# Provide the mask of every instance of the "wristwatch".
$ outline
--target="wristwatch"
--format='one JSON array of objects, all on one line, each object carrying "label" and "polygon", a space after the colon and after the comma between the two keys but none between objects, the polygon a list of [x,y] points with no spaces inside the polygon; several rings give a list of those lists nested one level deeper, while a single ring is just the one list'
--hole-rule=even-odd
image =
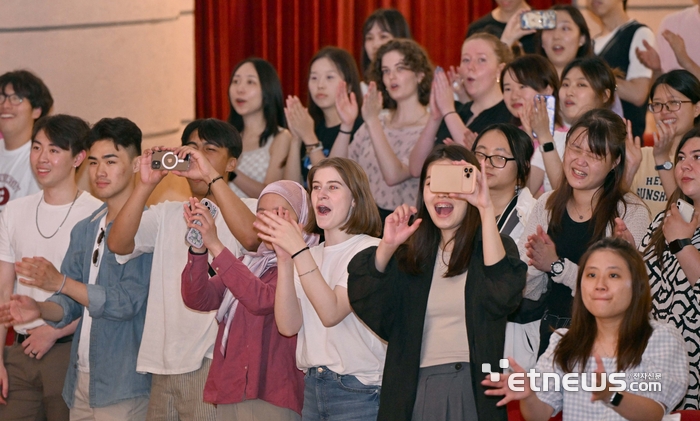
[{"label": "wristwatch", "polygon": [[618,407],[620,404],[623,398],[623,394],[619,392],[614,392],[611,397],[609,401],[605,404],[609,407]]},{"label": "wristwatch", "polygon": [[673,167],[673,163],[669,161],[665,161],[663,164],[657,165],[654,167],[656,171],[667,170],[671,170]]},{"label": "wristwatch", "polygon": [[564,268],[564,260],[560,258],[559,259],[552,263],[551,266],[551,272],[552,276],[557,276],[561,274],[563,272]]},{"label": "wristwatch", "polygon": [[692,245],[692,241],[688,238],[683,238],[685,239],[677,239],[670,242],[668,246],[671,253],[675,254],[679,252],[685,247],[689,245]]},{"label": "wristwatch", "polygon": [[546,153],[546,152],[550,152],[554,150],[555,148],[555,146],[553,142],[549,142],[542,144],[542,151]]}]

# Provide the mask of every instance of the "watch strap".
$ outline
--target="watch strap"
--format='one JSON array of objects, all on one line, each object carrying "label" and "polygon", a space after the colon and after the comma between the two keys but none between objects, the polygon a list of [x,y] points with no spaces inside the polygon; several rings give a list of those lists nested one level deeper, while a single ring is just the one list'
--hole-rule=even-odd
[{"label": "watch strap", "polygon": [[689,245],[692,245],[692,242],[690,238],[685,238],[681,239],[677,239],[670,242],[668,246],[671,253],[675,254],[679,252],[685,247]]}]

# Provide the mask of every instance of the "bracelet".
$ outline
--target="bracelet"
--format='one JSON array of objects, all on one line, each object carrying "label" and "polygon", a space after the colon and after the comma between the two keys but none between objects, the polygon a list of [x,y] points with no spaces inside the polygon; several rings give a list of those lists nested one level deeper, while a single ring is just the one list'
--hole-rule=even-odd
[{"label": "bracelet", "polygon": [[67,277],[67,276],[65,273],[63,276],[63,280],[61,285],[59,289],[53,294],[56,295],[60,294],[66,283]]},{"label": "bracelet", "polygon": [[448,115],[453,114],[459,114],[455,111],[451,111],[446,113],[443,115],[443,121]]},{"label": "bracelet", "polygon": [[217,181],[224,178],[222,177],[224,176],[217,176],[219,177],[215,177],[209,184],[208,182],[208,188],[211,189],[211,186]]},{"label": "bracelet", "polygon": [[317,147],[321,145],[321,143],[319,142],[312,144],[304,144],[305,148],[307,151]]},{"label": "bracelet", "polygon": [[317,270],[318,269],[317,265],[315,268],[311,270],[299,275],[299,277],[301,277],[311,273]]},{"label": "bracelet", "polygon": [[306,246],[292,255],[291,258],[293,259],[298,255],[303,252],[307,250],[309,250],[309,246]]},{"label": "bracelet", "polygon": [[339,129],[339,133],[350,135],[352,135],[352,131],[345,131],[341,129]]}]

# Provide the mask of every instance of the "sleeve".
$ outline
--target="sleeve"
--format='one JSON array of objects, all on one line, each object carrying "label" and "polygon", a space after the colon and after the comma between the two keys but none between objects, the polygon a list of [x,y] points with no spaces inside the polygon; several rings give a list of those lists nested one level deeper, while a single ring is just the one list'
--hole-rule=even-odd
[{"label": "sleeve", "polygon": [[644,39],[645,40],[654,47],[656,46],[656,38],[652,30],[647,27],[640,27],[635,33],[633,37],[629,52],[629,64],[626,76],[626,80],[631,80],[637,78],[652,78],[652,70],[643,65],[636,55],[636,49],[646,50],[643,44]]},{"label": "sleeve", "polygon": [[641,244],[649,226],[650,222],[650,214],[649,210],[643,202],[636,196],[632,194],[627,194],[625,197],[627,204],[622,218],[631,234],[633,235],[635,241],[635,245]]},{"label": "sleeve", "polygon": [[[664,406],[667,414],[675,408],[685,395],[688,386],[689,368],[687,353],[684,340],[676,327],[660,321],[653,323],[654,332],[650,338],[642,358],[645,372],[649,373],[660,374],[660,387],[643,387],[628,385],[628,389],[635,394],[654,400]],[[640,389],[650,389],[644,392]]]},{"label": "sleeve", "polygon": [[14,251],[11,245],[10,225],[9,223],[10,213],[6,207],[4,211],[0,211],[0,261],[6,261],[4,262],[14,263],[16,260],[15,256]]},{"label": "sleeve", "polygon": [[135,246],[133,252],[127,255],[115,255],[117,260],[121,265],[132,259],[145,253],[153,253],[159,229],[160,221],[163,217],[162,208],[165,204],[159,204],[151,207],[143,212],[140,224],[134,239]]},{"label": "sleeve", "polygon": [[266,280],[269,276],[269,281],[265,282],[253,274],[243,262],[237,259],[227,248],[212,261],[212,266],[218,274],[209,281],[218,287],[218,283],[223,283],[247,310],[254,315],[266,315],[274,313],[274,303],[276,291],[277,277],[276,267],[268,269],[263,275]]},{"label": "sleeve", "polygon": [[[189,308],[200,311],[208,311],[217,310],[222,303],[225,287],[219,275],[209,279],[208,268],[209,270],[208,254],[194,254],[188,252],[188,261],[182,273],[181,284],[181,292],[184,304]],[[225,249],[231,259],[237,260],[228,249]],[[222,257],[218,264],[220,265],[225,261]]]},{"label": "sleeve", "polygon": [[83,306],[68,296],[61,294],[53,295],[46,299],[46,302],[52,302],[61,306],[63,310],[63,317],[60,321],[56,322],[48,320],[44,320],[48,325],[56,329],[60,329],[66,327],[66,326],[82,316],[83,312]]},{"label": "sleeve", "polygon": [[665,30],[670,29],[671,21],[672,17],[675,21],[677,14],[673,13],[665,16],[661,21],[657,30],[656,41],[656,49],[660,58],[662,73],[666,73],[674,69],[680,68],[674,53],[668,42],[662,35]]},{"label": "sleeve", "polygon": [[486,279],[482,280],[484,296],[489,303],[484,306],[494,319],[500,319],[510,314],[516,310],[522,299],[522,294],[526,283],[527,265],[520,259],[518,249],[513,240],[508,236],[501,234],[501,240],[505,249],[506,253],[503,259],[491,266],[484,266],[484,273]]},{"label": "sleeve", "polygon": [[349,144],[348,151],[348,158],[352,160],[357,162],[359,160],[363,144],[366,144],[369,139],[369,134],[367,126],[364,122],[356,131],[353,137],[353,142]]},{"label": "sleeve", "polygon": [[372,246],[355,255],[348,265],[348,295],[352,309],[361,320],[376,334],[384,340],[388,342],[395,316],[399,310],[400,297],[392,286],[397,284],[395,278],[398,273],[398,266],[395,258],[391,259],[384,273],[377,271],[375,264],[375,257],[377,246]]},{"label": "sleeve", "polygon": [[[70,235],[70,242],[59,271],[66,276],[78,282],[87,282],[87,280],[83,280],[83,262],[85,254],[84,246],[85,238],[90,237],[86,232],[87,220],[83,220],[74,226]],[[46,301],[58,303],[63,309],[63,319],[58,322],[45,321],[51,326],[58,329],[62,328],[82,316],[83,310],[83,306],[68,296],[61,294],[49,296]]]},{"label": "sleeve", "polygon": [[[536,232],[538,225],[545,229],[548,227],[548,213],[545,209],[546,199],[550,194],[545,192],[535,203],[533,207],[524,230],[520,237],[518,247],[520,258],[524,263],[530,261],[526,254],[525,243],[527,245],[528,237]],[[526,279],[526,284],[523,293],[523,298],[527,298],[532,300],[536,300],[545,292],[548,279],[548,274],[543,272],[532,266],[528,265]]]},{"label": "sleeve", "polygon": [[[540,356],[534,369],[538,373],[556,373],[560,379],[564,374],[560,367],[554,363],[554,352],[560,340],[567,331],[566,329],[559,329],[551,335],[549,344],[545,352]],[[548,378],[548,387],[543,389],[543,380],[542,376],[538,376],[535,380],[536,385],[540,391],[535,392],[538,399],[544,403],[550,406],[554,409],[552,417],[562,410],[563,404],[563,395],[561,391],[557,391],[556,385],[557,381],[553,376]]]},{"label": "sleeve", "polygon": [[[124,265],[119,280],[102,285],[98,279],[98,283],[94,285],[88,284],[87,289],[89,301],[88,310],[91,317],[115,321],[123,321],[130,320],[137,315],[146,304],[149,290],[152,254],[148,253],[131,260]],[[106,274],[103,276],[115,276],[112,274]]]}]

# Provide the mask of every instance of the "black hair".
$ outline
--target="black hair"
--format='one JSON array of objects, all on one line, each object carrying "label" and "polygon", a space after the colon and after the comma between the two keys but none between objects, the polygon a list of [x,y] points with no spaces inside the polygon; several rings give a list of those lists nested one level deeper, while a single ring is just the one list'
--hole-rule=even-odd
[{"label": "black hair", "polygon": [[[658,77],[650,89],[649,100],[651,102],[656,90],[660,84],[665,84],[689,98],[695,106],[700,100],[700,80],[690,72],[684,69],[680,69],[665,73]],[[700,122],[700,114],[694,120],[694,125],[698,125]]]},{"label": "black hair", "polygon": [[[239,62],[232,73],[229,86],[233,83],[233,79],[237,70],[246,63],[250,63],[254,66],[257,73],[262,94],[262,106],[263,116],[265,120],[265,130],[260,134],[259,145],[260,147],[264,146],[270,136],[275,136],[280,132],[279,127],[287,128],[284,112],[284,104],[283,93],[281,83],[276,70],[268,61],[256,57],[252,57]],[[230,111],[228,121],[231,124],[241,133],[245,130],[242,116],[236,112],[232,104],[229,95]]]},{"label": "black hair", "polygon": [[117,149],[121,147],[125,148],[133,157],[141,155],[142,132],[137,125],[127,118],[118,117],[116,118],[104,118],[97,122],[90,130],[85,139],[85,149],[90,149],[97,141],[104,140],[111,140]]},{"label": "black hair", "polygon": [[[309,78],[311,71],[311,66],[318,60],[322,58],[326,58],[331,61],[336,68],[340,76],[347,86],[350,91],[355,93],[358,109],[361,109],[363,97],[360,84],[360,77],[355,60],[349,52],[341,48],[329,46],[321,49],[316,54],[311,60],[309,66]],[[309,91],[308,104],[308,110],[316,126],[320,126],[325,124],[325,118],[322,110],[314,102]]]},{"label": "black hair", "polygon": [[[615,72],[604,60],[597,56],[589,56],[581,58],[577,58],[573,60],[563,69],[561,77],[562,83],[572,69],[578,68],[586,79],[590,84],[598,99],[603,105],[604,108],[611,108],[615,100],[616,80],[616,76]],[[610,92],[606,101],[604,95],[606,90]]]},{"label": "black hair", "polygon": [[[576,7],[569,4],[557,4],[552,6],[549,10],[560,11],[568,13],[579,30],[580,35],[584,37],[584,43],[578,49],[575,58],[587,57],[593,55],[593,43],[587,23],[581,11]],[[537,54],[547,57],[546,53],[542,47],[541,38],[544,30],[538,30],[535,36],[536,48]]]},{"label": "black hair", "polygon": [[85,121],[78,117],[62,114],[50,116],[45,116],[38,119],[34,125],[31,139],[35,139],[38,132],[43,131],[47,138],[54,144],[63,150],[70,151],[73,157],[77,156],[81,151],[85,150],[85,140],[90,130],[89,124]]},{"label": "black hair", "polygon": [[475,152],[480,140],[487,132],[494,131],[500,131],[506,138],[517,167],[517,186],[524,187],[527,183],[531,168],[531,160],[534,153],[534,149],[533,144],[529,136],[525,132],[514,125],[509,123],[497,123],[489,126],[482,130],[471,147]]},{"label": "black hair", "polygon": [[182,145],[187,145],[193,132],[197,131],[199,139],[221,148],[226,148],[230,157],[239,158],[242,151],[242,142],[241,135],[235,127],[228,123],[214,118],[200,119],[193,121],[187,125],[183,131],[181,138]]},{"label": "black hair", "polygon": [[40,117],[44,117],[49,113],[53,103],[53,99],[48,88],[41,79],[29,71],[25,70],[16,70],[0,75],[0,91],[4,93],[6,86],[11,84],[15,94],[28,100],[34,110],[36,107],[41,109]]},{"label": "black hair", "polygon": [[390,33],[395,38],[412,38],[409,26],[404,16],[398,10],[389,8],[382,8],[374,11],[364,22],[362,30],[361,51],[361,63],[362,69],[365,75],[365,79],[369,80],[369,72],[371,61],[364,47],[364,41],[367,34],[376,23],[381,30]]}]

